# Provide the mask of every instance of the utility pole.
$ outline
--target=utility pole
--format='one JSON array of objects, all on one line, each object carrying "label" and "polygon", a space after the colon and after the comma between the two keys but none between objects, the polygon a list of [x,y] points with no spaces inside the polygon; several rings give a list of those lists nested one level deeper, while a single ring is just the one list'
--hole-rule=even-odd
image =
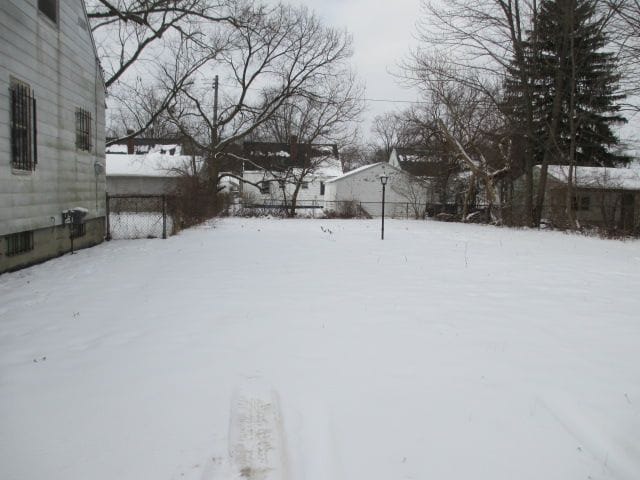
[{"label": "utility pole", "polygon": [[219,78],[217,74],[214,79],[214,102],[213,123],[212,142],[214,146],[218,144],[218,98],[219,82]]}]

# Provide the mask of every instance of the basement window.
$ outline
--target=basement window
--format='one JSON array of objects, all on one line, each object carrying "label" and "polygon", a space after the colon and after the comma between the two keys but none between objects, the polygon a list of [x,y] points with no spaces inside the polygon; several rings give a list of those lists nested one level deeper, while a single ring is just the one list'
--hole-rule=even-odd
[{"label": "basement window", "polygon": [[86,232],[86,224],[84,223],[73,223],[70,225],[71,229],[71,235],[75,240],[75,238],[79,238],[85,236]]},{"label": "basement window", "polygon": [[17,255],[31,251],[34,247],[33,236],[33,231],[27,231],[6,236],[6,256],[12,256]]},{"label": "basement window", "polygon": [[38,10],[42,13],[48,18],[55,23],[57,23],[57,8],[58,10],[57,0],[38,0]]}]

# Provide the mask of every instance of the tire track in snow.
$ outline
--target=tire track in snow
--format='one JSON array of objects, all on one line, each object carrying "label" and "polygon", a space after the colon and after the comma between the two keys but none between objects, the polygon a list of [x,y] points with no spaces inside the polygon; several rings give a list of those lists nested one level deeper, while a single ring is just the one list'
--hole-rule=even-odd
[{"label": "tire track in snow", "polygon": [[276,391],[257,382],[251,382],[236,391],[233,397],[231,406],[229,430],[229,458],[231,470],[238,474],[240,479],[255,480],[289,480],[284,430],[279,399]]}]

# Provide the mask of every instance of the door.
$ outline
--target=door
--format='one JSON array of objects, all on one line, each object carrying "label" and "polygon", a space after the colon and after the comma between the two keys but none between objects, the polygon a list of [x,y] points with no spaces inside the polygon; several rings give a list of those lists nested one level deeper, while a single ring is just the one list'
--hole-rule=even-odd
[{"label": "door", "polygon": [[626,231],[632,231],[634,227],[634,202],[635,198],[633,193],[623,193],[621,200],[621,211],[620,226],[621,230]]}]

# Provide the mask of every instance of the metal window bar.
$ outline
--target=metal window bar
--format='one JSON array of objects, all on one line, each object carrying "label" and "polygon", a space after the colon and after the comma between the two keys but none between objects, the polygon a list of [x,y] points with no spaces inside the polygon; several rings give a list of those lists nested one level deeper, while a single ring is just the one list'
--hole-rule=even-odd
[{"label": "metal window bar", "polygon": [[21,170],[33,170],[37,159],[36,148],[36,127],[35,122],[36,104],[33,95],[29,86],[17,82],[10,86],[11,106],[11,118],[10,122],[11,136],[11,167]]},{"label": "metal window bar", "polygon": [[76,109],[76,148],[87,151],[90,151],[92,147],[91,142],[91,112],[81,109]]},{"label": "metal window bar", "polygon": [[7,256],[12,256],[27,252],[33,250],[33,231],[27,231],[10,235],[6,237],[7,246],[6,253]]},{"label": "metal window bar", "polygon": [[71,237],[74,238],[78,238],[83,237],[86,233],[86,224],[84,223],[77,223],[73,224],[72,222],[71,227]]}]

